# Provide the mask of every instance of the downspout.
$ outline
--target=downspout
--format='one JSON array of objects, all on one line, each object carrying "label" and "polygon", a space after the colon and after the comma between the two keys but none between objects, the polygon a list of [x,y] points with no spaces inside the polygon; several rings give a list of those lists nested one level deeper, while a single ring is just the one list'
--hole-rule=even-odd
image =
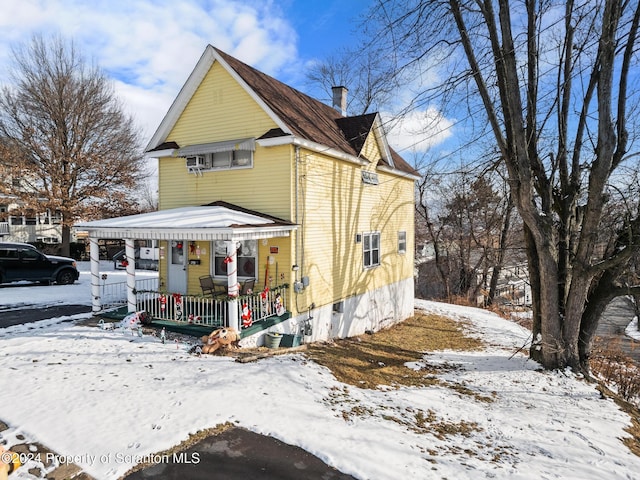
[{"label": "downspout", "polygon": [[[298,226],[299,224],[299,176],[298,178],[299,172],[298,168],[299,160],[299,146],[295,146],[295,178],[294,182],[295,194],[295,222]],[[299,265],[300,234],[300,229],[296,233],[296,245],[295,264]],[[297,272],[296,274],[296,281],[297,279]]]},{"label": "downspout", "polygon": [[[300,277],[304,276],[305,267],[304,266],[304,212],[302,215],[302,221],[300,217],[300,205],[299,207],[300,199],[299,192],[300,186],[299,177],[300,147],[296,145],[295,150],[295,222],[299,227],[296,236],[296,263],[299,267]],[[298,279],[296,273],[296,280]]]}]

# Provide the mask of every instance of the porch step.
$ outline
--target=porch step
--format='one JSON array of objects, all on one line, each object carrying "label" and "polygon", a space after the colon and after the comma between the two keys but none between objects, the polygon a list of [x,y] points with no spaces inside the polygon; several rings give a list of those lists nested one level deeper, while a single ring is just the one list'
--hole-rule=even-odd
[{"label": "porch step", "polygon": [[242,328],[240,334],[241,338],[247,337],[265,330],[275,325],[288,320],[291,316],[291,312],[287,312],[280,316],[273,315],[253,324],[253,325],[247,328]]},{"label": "porch step", "polygon": [[177,322],[166,320],[161,320],[153,319],[150,326],[159,330],[163,328],[167,331],[191,336],[199,338],[205,335],[208,335],[218,327],[184,323],[185,322]]}]

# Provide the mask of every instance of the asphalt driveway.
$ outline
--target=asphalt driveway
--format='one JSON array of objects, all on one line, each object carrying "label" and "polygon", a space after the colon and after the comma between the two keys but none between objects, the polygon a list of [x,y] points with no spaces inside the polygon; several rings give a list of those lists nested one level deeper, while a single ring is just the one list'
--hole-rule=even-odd
[{"label": "asphalt driveway", "polygon": [[84,305],[60,305],[58,306],[52,306],[33,308],[24,307],[14,308],[2,308],[0,305],[0,328],[5,328],[10,326],[28,323],[53,318],[91,312],[92,307]]},{"label": "asphalt driveway", "polygon": [[202,440],[180,453],[159,457],[157,464],[124,477],[125,480],[161,479],[166,480],[247,480],[346,480],[355,478],[326,465],[323,461],[300,448],[286,444],[274,438],[257,434],[241,428],[231,428]]}]

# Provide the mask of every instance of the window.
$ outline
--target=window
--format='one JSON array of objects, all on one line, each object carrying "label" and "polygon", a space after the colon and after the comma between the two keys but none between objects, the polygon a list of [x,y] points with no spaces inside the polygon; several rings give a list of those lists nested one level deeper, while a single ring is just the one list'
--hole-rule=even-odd
[{"label": "window", "polygon": [[178,150],[177,155],[186,158],[186,165],[189,172],[198,174],[202,171],[241,168],[251,168],[253,165],[253,153],[255,150],[255,138],[245,138],[211,143],[190,145]]},{"label": "window", "polygon": [[363,263],[365,268],[370,268],[376,266],[380,264],[380,232],[375,232],[371,233],[363,233]]},{"label": "window", "polygon": [[[256,270],[257,262],[257,243],[254,239],[240,242],[240,246],[237,253],[237,276],[240,278],[257,278]],[[227,276],[227,265],[224,261],[226,257],[226,243],[223,241],[214,241],[214,276]]]},{"label": "window", "polygon": [[398,253],[401,254],[405,254],[406,252],[407,245],[406,236],[406,231],[399,231],[398,234]]},{"label": "window", "polygon": [[252,164],[252,152],[249,150],[234,150],[232,151],[227,151],[217,152],[210,154],[211,158],[210,164],[212,169],[226,169],[242,167],[250,167]]}]

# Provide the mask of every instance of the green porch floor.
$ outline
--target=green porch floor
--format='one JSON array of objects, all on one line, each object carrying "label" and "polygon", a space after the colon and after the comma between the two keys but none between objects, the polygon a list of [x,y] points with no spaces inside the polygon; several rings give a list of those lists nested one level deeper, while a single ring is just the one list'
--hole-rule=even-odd
[{"label": "green porch floor", "polygon": [[[166,331],[193,336],[198,338],[209,334],[218,327],[211,325],[192,324],[185,322],[180,322],[169,320],[152,319],[151,327],[156,328],[160,330],[164,327]],[[281,316],[274,315],[255,323],[250,327],[241,329],[240,336],[244,338],[268,329],[273,326],[289,319],[291,316],[291,312],[287,312]],[[100,314],[100,317],[119,321],[128,315],[127,307],[126,306]]]}]

